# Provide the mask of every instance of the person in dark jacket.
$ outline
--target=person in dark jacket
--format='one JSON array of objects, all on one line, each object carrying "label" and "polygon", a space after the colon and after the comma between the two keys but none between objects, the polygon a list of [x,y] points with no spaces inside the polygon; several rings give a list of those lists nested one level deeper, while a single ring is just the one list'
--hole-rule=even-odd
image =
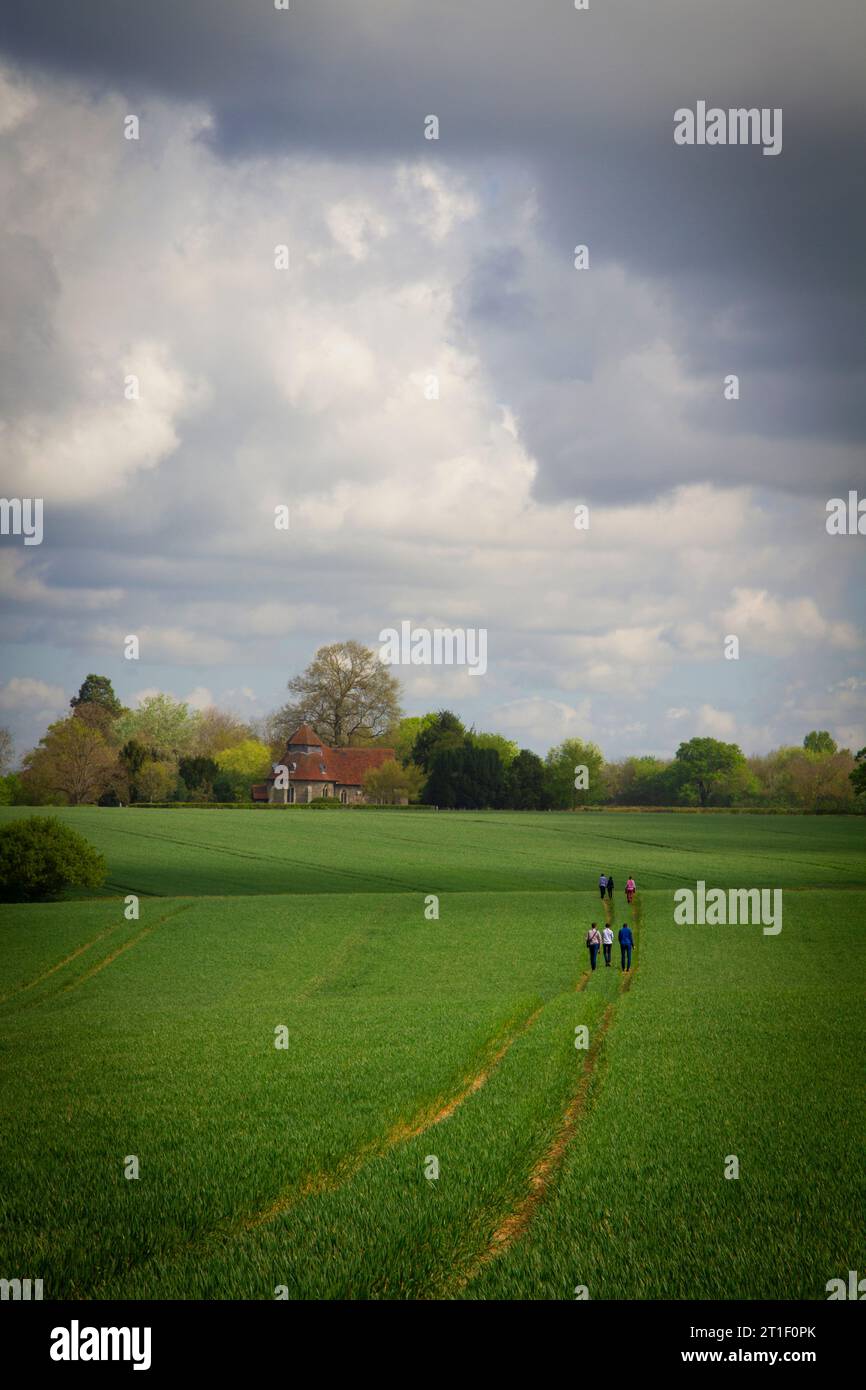
[{"label": "person in dark jacket", "polygon": [[607,894],[609,899],[612,899],[614,888],[614,880],[612,875],[607,875]]},{"label": "person in dark jacket", "polygon": [[618,938],[621,949],[621,969],[624,971],[631,969],[633,942],[633,937],[632,932],[628,924],[624,923],[618,934]]},{"label": "person in dark jacket", "polygon": [[586,937],[586,944],[589,950],[590,956],[591,970],[595,972],[598,953],[601,942],[601,938],[596,924],[593,923]]}]

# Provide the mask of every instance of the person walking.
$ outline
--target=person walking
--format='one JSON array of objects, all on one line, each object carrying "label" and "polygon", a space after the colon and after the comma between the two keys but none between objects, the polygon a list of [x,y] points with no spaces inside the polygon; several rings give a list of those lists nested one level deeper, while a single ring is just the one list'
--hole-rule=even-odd
[{"label": "person walking", "polygon": [[607,894],[609,899],[612,899],[614,890],[614,880],[612,875],[607,875]]},{"label": "person walking", "polygon": [[631,969],[633,942],[633,937],[632,932],[627,923],[624,923],[618,934],[618,938],[621,949],[621,968],[623,972]]},{"label": "person walking", "polygon": [[600,898],[603,900],[605,896],[608,880],[606,875],[603,872],[599,877],[599,884]]},{"label": "person walking", "polygon": [[634,879],[630,876],[627,881],[625,886],[625,890],[628,904],[631,904],[635,895],[636,889],[636,885]]},{"label": "person walking", "polygon": [[586,936],[586,944],[589,950],[591,967],[591,971],[595,971],[598,953],[601,942],[601,938],[596,924],[592,923],[591,927]]},{"label": "person walking", "polygon": [[605,964],[608,969],[611,965],[611,954],[613,941],[614,937],[612,928],[607,924],[603,930],[602,936],[603,942],[603,951]]}]

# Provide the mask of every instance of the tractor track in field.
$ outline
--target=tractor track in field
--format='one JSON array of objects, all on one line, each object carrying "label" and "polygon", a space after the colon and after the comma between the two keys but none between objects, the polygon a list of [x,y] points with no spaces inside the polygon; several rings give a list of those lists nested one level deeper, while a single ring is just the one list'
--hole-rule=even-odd
[{"label": "tractor track in field", "polygon": [[308,1197],[337,1190],[352,1178],[369,1162],[384,1156],[393,1148],[419,1137],[433,1127],[448,1120],[466,1100],[482,1088],[518,1038],[530,1030],[545,1005],[540,1005],[517,1026],[508,1025],[488,1043],[480,1068],[465,1077],[453,1094],[447,1098],[440,1096],[423,1106],[410,1120],[397,1122],[385,1135],[345,1158],[333,1170],[311,1174],[296,1187],[279,1197],[264,1210],[247,1217],[237,1224],[231,1234],[238,1235],[274,1220]]},{"label": "tractor track in field", "polygon": [[[579,1080],[552,1140],[530,1170],[524,1195],[501,1217],[484,1245],[459,1272],[446,1282],[443,1290],[434,1297],[456,1298],[490,1262],[505,1253],[527,1234],[537,1207],[544,1199],[562,1164],[568,1147],[586,1110],[591,1092],[603,1075],[603,1049],[606,1036],[616,1017],[616,1000],[607,1005],[584,1062]],[[631,970],[623,973],[617,989],[617,999],[630,990],[637,970],[636,949],[644,911],[638,894],[631,905],[635,953]],[[606,924],[611,925],[612,905],[606,897],[604,901]]]},{"label": "tractor track in field", "polygon": [[33,979],[15,988],[0,999],[1,1005],[32,989],[97,944],[119,928],[120,923],[115,923],[99,933],[91,940],[78,947],[61,960],[50,967]]},{"label": "tractor track in field", "polygon": [[[345,1156],[331,1169],[310,1173],[263,1208],[234,1221],[221,1223],[193,1239],[162,1250],[158,1254],[130,1265],[128,1270],[139,1270],[153,1262],[204,1254],[209,1248],[243,1238],[287,1214],[308,1199],[338,1191],[355,1177],[368,1164],[387,1155],[392,1149],[409,1142],[450,1119],[465,1102],[482,1089],[518,1039],[529,1032],[552,999],[539,1005],[521,1021],[504,1025],[488,1043],[475,1070],[468,1074],[449,1097],[440,1096],[424,1105],[411,1119],[394,1124],[387,1133]],[[584,1065],[582,1084],[588,1089],[592,1070],[590,1063],[601,1044],[614,1006],[609,1004],[597,1037]],[[587,968],[574,984],[573,992],[583,992],[592,977]],[[568,1134],[561,1145],[563,1153],[568,1140]],[[551,1168],[560,1160],[557,1155],[552,1161]],[[102,1291],[98,1290],[91,1296],[99,1298]],[[355,944],[350,937],[344,946]],[[315,988],[319,982],[315,979],[311,983]]]},{"label": "tractor track in field", "polygon": [[474,1076],[467,1080],[458,1092],[446,1103],[438,1108],[429,1107],[408,1124],[395,1126],[389,1136],[388,1147],[414,1139],[429,1129],[449,1119],[464,1101],[481,1089],[517,1039],[530,1030],[538,1018],[544,1006],[540,1005],[517,1029],[513,1030],[490,1059]]},{"label": "tractor track in field", "polygon": [[131,938],[118,946],[115,950],[98,962],[91,968],[61,988],[60,993],[65,993],[77,988],[100,973],[109,966],[120,956],[133,947],[143,939],[151,935],[156,929],[167,921],[173,919],[184,912],[189,911],[193,904],[189,904],[179,908],[172,912],[165,914],[154,923],[146,927]]},{"label": "tractor track in field", "polygon": [[63,994],[75,989],[97,975],[111,964],[120,956],[154,931],[156,924],[145,928],[135,936],[123,943],[107,956],[81,975],[61,987],[59,993]]},{"label": "tractor track in field", "polygon": [[[155,1261],[163,1261],[194,1253],[203,1254],[209,1247],[241,1238],[281,1217],[309,1198],[338,1191],[369,1163],[387,1155],[393,1148],[419,1137],[430,1129],[449,1120],[462,1104],[483,1087],[517,1040],[531,1029],[550,1000],[538,1006],[519,1023],[505,1025],[489,1042],[475,1071],[467,1075],[450,1097],[438,1097],[421,1108],[410,1120],[398,1122],[383,1136],[348,1154],[333,1169],[311,1173],[261,1210],[229,1223],[218,1225],[192,1240],[161,1250],[159,1254],[130,1265],[129,1270],[138,1270]],[[590,976],[588,970],[575,984],[576,993],[584,988]],[[92,1297],[99,1298],[102,1292],[98,1288]]]},{"label": "tractor track in field", "polygon": [[309,1197],[336,1191],[353,1178],[367,1163],[384,1156],[393,1148],[419,1137],[433,1127],[448,1120],[467,1099],[481,1089],[517,1039],[532,1027],[542,1010],[542,1004],[519,1025],[511,1030],[492,1054],[487,1057],[478,1071],[466,1077],[451,1097],[445,1101],[441,1096],[426,1105],[408,1121],[397,1122],[385,1135],[347,1156],[332,1170],[311,1174],[295,1188],[278,1198],[265,1209],[243,1219],[230,1233],[236,1236],[258,1228],[278,1218]]},{"label": "tractor track in field", "polygon": [[[495,1038],[488,1047],[488,1052],[495,1048],[477,1072],[468,1076],[449,1099],[439,1098],[419,1110],[411,1120],[398,1122],[383,1139],[366,1146],[356,1154],[348,1156],[333,1171],[311,1175],[298,1189],[299,1199],[321,1191],[333,1191],[357,1172],[367,1160],[381,1156],[399,1144],[408,1142],[450,1118],[462,1104],[485,1085],[491,1074],[502,1061],[517,1039],[530,1030],[546,1005],[539,1005],[519,1026],[504,1030],[506,1034],[498,1047]],[[575,992],[583,992],[590,978],[590,972],[586,969],[575,985]],[[320,976],[310,983],[314,990],[319,987]],[[252,1224],[263,1224],[257,1218]],[[358,943],[346,942],[347,947]]]},{"label": "tractor track in field", "polygon": [[338,980],[341,972],[358,949],[371,939],[370,930],[362,930],[351,932],[338,943],[323,973],[312,976],[301,988],[295,998],[298,1003],[304,1003],[322,990]]},{"label": "tractor track in field", "polygon": [[600,1051],[614,1015],[615,1005],[611,1002],[606,1008],[585,1060],[577,1087],[568,1104],[554,1138],[545,1151],[537,1160],[530,1171],[525,1194],[497,1224],[483,1249],[448,1283],[442,1297],[453,1297],[469,1284],[489,1262],[501,1255],[526,1234],[537,1206],[543,1199],[562,1162],[567,1148],[576,1131],[585,1107]]},{"label": "tractor track in field", "polygon": [[[23,1007],[35,1007],[49,999],[55,999],[72,990],[100,973],[120,956],[167,921],[192,908],[195,904],[191,902],[171,912],[166,913],[155,922],[141,930],[132,938],[122,943],[118,947],[92,966],[55,990],[21,1002]],[[90,941],[78,948],[34,979],[0,1001],[17,1000],[20,995],[36,987],[120,928],[122,924],[118,922],[105,929]]]}]

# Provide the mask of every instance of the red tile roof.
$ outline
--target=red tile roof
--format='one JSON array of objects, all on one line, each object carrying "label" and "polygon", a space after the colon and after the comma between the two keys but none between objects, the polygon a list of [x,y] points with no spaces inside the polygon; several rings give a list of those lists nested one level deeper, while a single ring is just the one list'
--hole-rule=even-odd
[{"label": "red tile roof", "polygon": [[344,785],[361,785],[364,774],[368,769],[380,767],[384,762],[395,759],[393,749],[377,748],[341,748],[326,750],[326,765],[333,780]]},{"label": "red tile roof", "polygon": [[[348,748],[328,749],[317,740],[318,750],[310,753],[296,752],[292,745],[299,741],[295,734],[287,747],[281,761],[289,769],[289,782],[333,782],[345,786],[361,786],[364,774],[369,768],[377,768],[387,761],[394,759],[394,750],[384,748]],[[270,784],[276,779],[273,771],[267,779]]]},{"label": "red tile roof", "polygon": [[[321,752],[307,753],[297,752],[290,744],[286,750],[281,761],[288,769],[290,781],[327,782],[334,780],[327,772],[327,765],[325,759],[327,751],[320,744]],[[274,781],[274,773],[268,780]]]},{"label": "red tile roof", "polygon": [[305,745],[323,747],[322,743],[312,728],[307,723],[302,723],[289,738],[288,743],[288,747]]}]

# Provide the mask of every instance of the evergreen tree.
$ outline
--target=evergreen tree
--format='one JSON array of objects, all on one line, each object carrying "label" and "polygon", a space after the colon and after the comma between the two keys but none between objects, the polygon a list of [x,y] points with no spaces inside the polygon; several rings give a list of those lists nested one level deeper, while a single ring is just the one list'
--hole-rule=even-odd
[{"label": "evergreen tree", "polygon": [[71,699],[70,704],[73,710],[82,705],[98,705],[105,709],[112,719],[118,717],[124,708],[114,692],[111,680],[107,677],[90,673],[80,687],[78,694]]},{"label": "evergreen tree", "polygon": [[545,787],[545,767],[540,757],[529,749],[521,749],[511,764],[506,775],[504,797],[506,806],[511,809],[522,810],[537,810],[546,809],[549,802]]}]

